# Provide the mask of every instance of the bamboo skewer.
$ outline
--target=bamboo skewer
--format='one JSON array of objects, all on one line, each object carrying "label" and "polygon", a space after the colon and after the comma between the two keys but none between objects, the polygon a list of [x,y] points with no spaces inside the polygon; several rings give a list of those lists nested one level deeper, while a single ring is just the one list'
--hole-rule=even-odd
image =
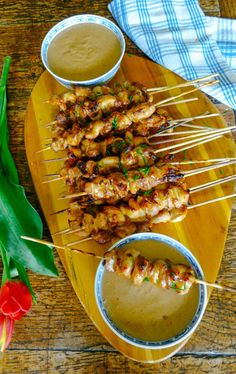
[{"label": "bamboo skewer", "polygon": [[224,200],[225,199],[236,197],[236,193],[233,194],[224,196],[210,200],[205,201],[203,202],[188,206],[188,209],[191,209],[202,206],[212,203]]},{"label": "bamboo skewer", "polygon": [[[170,150],[187,145],[191,144],[199,140],[199,139],[196,139],[188,141],[173,145],[162,148],[160,148],[154,151],[154,153],[160,153],[165,151]],[[223,129],[220,131],[218,133],[205,136],[203,136],[200,140],[203,141],[209,139],[210,139],[216,135],[220,135],[221,136],[231,131],[231,130],[227,129]]]},{"label": "bamboo skewer", "polygon": [[220,75],[217,73],[215,73],[204,77],[195,79],[190,81],[184,82],[186,83],[181,83],[177,85],[171,86],[166,86],[154,88],[151,88],[147,89],[147,92],[151,93],[154,92],[162,92],[178,88],[181,88],[186,87],[205,80],[209,80],[218,76]]},{"label": "bamboo skewer", "polygon": [[168,103],[160,105],[159,106],[158,108],[169,106],[177,105],[181,104],[195,101],[199,100],[199,99],[195,97],[196,98],[192,98],[183,100],[175,101],[177,102]]},{"label": "bamboo skewer", "polygon": [[192,186],[189,190],[191,194],[201,191],[210,187],[213,187],[217,185],[222,184],[227,182],[232,181],[236,179],[236,174],[234,174],[229,176],[220,178],[216,180],[205,183],[204,184],[193,187]]},{"label": "bamboo skewer", "polygon": [[168,161],[168,164],[175,165],[187,165],[196,164],[207,163],[216,162],[214,163],[220,162],[231,161],[236,160],[236,158],[229,158],[228,157],[224,158],[209,159],[203,160],[198,160],[180,161]]},{"label": "bamboo skewer", "polygon": [[178,98],[181,97],[188,95],[194,92],[198,91],[203,88],[206,87],[212,86],[219,82],[218,80],[214,80],[216,81],[209,82],[205,84],[203,84],[199,86],[198,87],[185,92],[183,92],[180,94],[163,100],[154,104],[156,105],[154,106],[158,107],[160,105],[168,102]]},{"label": "bamboo skewer", "polygon": [[41,182],[44,184],[45,184],[57,181],[65,179],[62,177],[58,177],[56,178],[44,181]]},{"label": "bamboo skewer", "polygon": [[[233,288],[228,286],[217,284],[219,283],[210,283],[206,281],[195,278],[194,283],[199,284],[200,284],[215,288],[232,292],[236,292],[236,289]],[[22,239],[38,243],[40,244],[49,246],[54,247],[60,249],[67,250],[69,249],[68,245],[66,246],[60,246],[50,242],[43,240],[30,237],[26,236],[21,236]],[[103,260],[105,260],[105,256],[100,256],[93,252],[87,252],[76,248],[70,248],[71,251],[90,256]],[[81,240],[80,243],[84,241],[85,240]]]},{"label": "bamboo skewer", "polygon": [[193,117],[189,117],[182,119],[177,119],[169,121],[171,123],[177,123],[182,121],[185,120],[186,122],[198,119],[201,119],[215,117],[220,116],[220,113],[211,113],[213,114],[209,114],[201,115]]},{"label": "bamboo skewer", "polygon": [[195,283],[198,284],[202,284],[210,287],[215,288],[222,290],[230,291],[231,292],[236,293],[236,289],[233,288],[228,286],[217,284],[219,283],[210,283],[202,280],[196,279],[195,278]]},{"label": "bamboo skewer", "polygon": [[219,139],[223,136],[222,135],[218,135],[216,136],[217,135],[209,137],[208,138],[202,141],[201,139],[201,141],[195,140],[195,143],[188,146],[187,147],[185,146],[175,151],[171,151],[170,154],[172,155],[182,152],[184,152],[189,149],[199,145],[203,145],[203,144],[208,142],[211,141]]},{"label": "bamboo skewer", "polygon": [[[54,247],[59,249],[68,250],[69,250],[69,247],[67,246],[61,246],[47,241],[30,237],[26,236],[20,236],[22,239],[34,242],[45,245]],[[102,259],[104,258],[100,256],[99,256],[92,252],[86,252],[79,249],[73,249],[73,250],[82,254],[87,254],[85,255],[96,257]],[[93,238],[86,238],[87,240],[91,239],[90,240]],[[81,242],[85,241],[85,239],[84,239],[79,242]]]},{"label": "bamboo skewer", "polygon": [[182,174],[186,177],[187,177],[199,174],[203,172],[212,170],[220,168],[226,166],[231,165],[236,163],[236,159],[233,160],[227,161],[226,161],[204,167],[198,168],[199,169],[194,169],[186,171],[183,171]]},{"label": "bamboo skewer", "polygon": [[[157,142],[153,142],[150,144],[155,145],[166,143],[168,143],[170,142],[182,140],[194,138],[201,136],[217,134],[230,132],[232,130],[236,129],[236,126],[232,126],[232,127],[225,128],[223,129],[219,129],[207,131],[191,134],[188,136],[186,136],[178,138],[163,140],[161,140]],[[191,133],[191,132],[192,131],[188,132]]]},{"label": "bamboo skewer", "polygon": [[157,137],[169,137],[183,135],[195,134],[200,133],[198,134],[209,132],[212,130],[208,128],[206,128],[205,127],[200,129],[194,130],[176,131],[175,132],[165,133],[159,133],[159,132],[148,137],[148,138]]},{"label": "bamboo skewer", "polygon": [[43,163],[47,163],[59,161],[65,161],[69,158],[65,157],[61,157],[63,158],[52,159],[42,160],[39,162]]}]

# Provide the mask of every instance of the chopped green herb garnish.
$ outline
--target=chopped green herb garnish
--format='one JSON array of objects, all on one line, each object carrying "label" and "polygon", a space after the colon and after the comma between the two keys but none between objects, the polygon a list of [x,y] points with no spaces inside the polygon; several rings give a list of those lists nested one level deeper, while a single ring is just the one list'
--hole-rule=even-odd
[{"label": "chopped green herb garnish", "polygon": [[125,168],[122,162],[120,162],[120,166],[121,170],[123,173],[126,179],[129,180],[128,177],[128,169]]},{"label": "chopped green herb garnish", "polygon": [[141,147],[136,149],[137,155],[138,153],[141,157],[145,166],[147,163],[146,159],[143,154]]},{"label": "chopped green herb garnish", "polygon": [[186,289],[186,285],[185,284],[180,288],[177,287],[175,283],[176,282],[172,282],[171,284],[171,288],[175,290],[184,291]]},{"label": "chopped green herb garnish", "polygon": [[122,150],[127,144],[124,140],[123,141],[119,141],[114,143],[113,146],[116,150]]},{"label": "chopped green herb garnish", "polygon": [[142,194],[144,195],[148,195],[146,196],[150,195],[151,191],[152,193],[152,189],[146,191]]},{"label": "chopped green herb garnish", "polygon": [[145,277],[143,281],[145,282],[149,282],[149,278],[147,277]]},{"label": "chopped green herb garnish", "polygon": [[131,95],[129,95],[128,98],[130,102],[133,100],[133,96]]},{"label": "chopped green herb garnish", "polygon": [[140,177],[140,175],[136,174],[133,178],[134,181],[138,180]]},{"label": "chopped green herb garnish", "polygon": [[145,174],[143,175],[146,176],[149,174],[150,170],[150,166],[147,166],[139,169],[141,173]]},{"label": "chopped green herb garnish", "polygon": [[118,121],[117,117],[115,116],[113,120],[112,121],[112,129],[115,130],[117,129]]},{"label": "chopped green herb garnish", "polygon": [[133,139],[132,136],[127,136],[126,139],[129,144],[131,144]]},{"label": "chopped green herb garnish", "polygon": [[187,151],[186,148],[183,152],[184,156],[183,161],[186,161],[187,157]]}]

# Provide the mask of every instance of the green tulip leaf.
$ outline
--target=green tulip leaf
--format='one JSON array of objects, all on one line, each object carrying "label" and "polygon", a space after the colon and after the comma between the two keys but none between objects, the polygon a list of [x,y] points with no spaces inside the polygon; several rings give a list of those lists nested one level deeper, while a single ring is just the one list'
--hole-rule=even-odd
[{"label": "green tulip leaf", "polygon": [[37,243],[32,242],[28,243],[20,238],[21,235],[31,236],[38,238],[42,236],[42,223],[35,209],[30,205],[25,196],[23,187],[12,183],[8,179],[3,173],[0,173],[0,225],[1,229],[0,234],[0,239],[4,246],[8,255],[15,261],[27,268],[35,272],[46,275],[55,276],[58,274],[57,270],[54,264],[52,249],[47,246],[43,246]]},{"label": "green tulip leaf", "polygon": [[41,274],[52,276],[57,276],[58,272],[54,263],[54,259],[52,249],[47,246],[43,246],[37,243],[27,242],[20,238],[21,235],[26,235],[38,238],[42,238],[42,222],[36,210],[31,206],[26,197],[23,187],[19,185],[18,173],[13,159],[8,147],[8,135],[7,116],[6,112],[7,108],[6,83],[10,65],[11,58],[7,56],[4,61],[0,85],[0,228],[0,242],[6,253],[8,263],[10,264],[10,274],[15,274],[24,279],[24,281],[32,291],[25,268]]}]

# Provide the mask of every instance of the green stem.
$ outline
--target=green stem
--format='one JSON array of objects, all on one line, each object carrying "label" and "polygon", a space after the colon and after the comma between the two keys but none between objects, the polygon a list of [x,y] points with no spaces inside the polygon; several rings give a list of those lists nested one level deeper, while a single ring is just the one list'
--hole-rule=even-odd
[{"label": "green stem", "polygon": [[5,276],[6,280],[11,279],[9,266],[7,258],[5,249],[0,241],[0,248],[2,259],[3,266],[4,268]]},{"label": "green stem", "polygon": [[0,85],[1,87],[5,87],[7,83],[7,79],[10,67],[11,59],[11,57],[10,56],[6,56],[4,59],[4,62],[2,72],[1,81]]}]

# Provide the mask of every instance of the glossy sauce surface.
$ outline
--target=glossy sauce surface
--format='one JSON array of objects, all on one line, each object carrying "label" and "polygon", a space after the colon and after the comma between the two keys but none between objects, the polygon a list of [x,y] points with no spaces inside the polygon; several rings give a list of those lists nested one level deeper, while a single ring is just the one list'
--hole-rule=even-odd
[{"label": "glossy sauce surface", "polygon": [[92,79],[102,75],[109,71],[117,62],[121,54],[121,48],[119,40],[113,32],[104,26],[92,23],[84,23],[82,24],[74,25],[59,33],[52,41],[49,47],[47,56],[50,69],[58,76],[68,80],[83,81]]},{"label": "glossy sauce surface", "polygon": [[[112,273],[105,271],[103,277],[102,294],[105,306],[110,317],[118,327],[131,336],[143,340],[154,341],[158,341],[170,338],[183,330],[192,319],[197,308],[199,295],[198,286],[193,285],[189,292],[184,295],[177,294],[173,289],[165,290],[159,288],[148,282],[144,282],[140,287],[133,284],[130,280]],[[134,248],[140,251],[142,255],[151,260],[158,258],[164,259],[168,258],[175,263],[183,263],[188,265],[187,260],[173,248],[165,244],[154,241],[149,240],[133,242],[122,248]]]}]

